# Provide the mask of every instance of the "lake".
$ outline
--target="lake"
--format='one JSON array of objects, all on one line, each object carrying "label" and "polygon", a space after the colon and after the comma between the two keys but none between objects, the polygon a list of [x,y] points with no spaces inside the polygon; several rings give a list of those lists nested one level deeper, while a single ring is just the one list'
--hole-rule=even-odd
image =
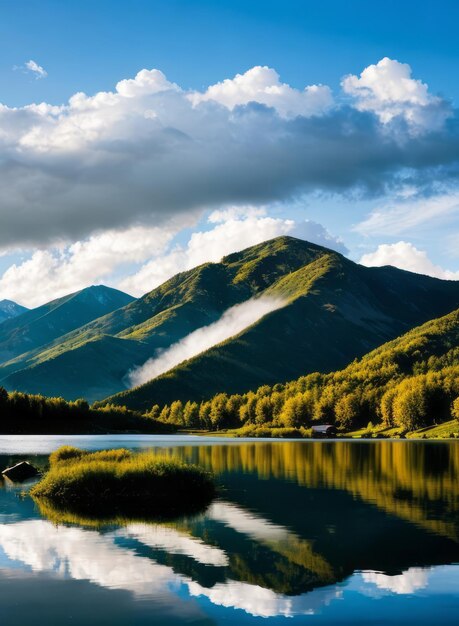
[{"label": "lake", "polygon": [[251,441],[185,436],[0,436],[0,469],[26,458],[44,469],[50,452],[65,443],[93,450],[114,447],[153,448],[168,456],[198,463],[216,473],[220,489],[219,497],[204,513],[165,523],[146,524],[135,520],[100,528],[80,523],[59,523],[39,511],[30,498],[21,496],[22,487],[0,481],[0,621],[7,626],[42,625],[233,624],[326,624],[355,625],[459,623],[459,441]]}]

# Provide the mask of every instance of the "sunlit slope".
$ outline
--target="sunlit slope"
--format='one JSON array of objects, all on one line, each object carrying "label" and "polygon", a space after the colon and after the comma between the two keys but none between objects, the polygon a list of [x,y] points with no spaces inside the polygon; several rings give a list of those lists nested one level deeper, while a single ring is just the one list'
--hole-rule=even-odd
[{"label": "sunlit slope", "polygon": [[[279,279],[327,254],[327,250],[313,244],[291,238],[281,237],[226,257],[219,263],[207,263],[189,271],[178,274],[151,292],[120,309],[96,319],[39,349],[30,351],[0,365],[0,382],[10,389],[16,388],[25,391],[39,390],[52,395],[64,395],[68,400],[83,396],[92,401],[123,389],[125,376],[131,368],[142,363],[158,349],[168,347],[193,331],[214,322],[228,308],[262,292]],[[123,344],[123,339],[131,342],[129,346]],[[113,337],[120,341],[110,341]]]},{"label": "sunlit slope", "polygon": [[25,352],[39,348],[51,342],[65,334],[107,313],[124,306],[134,299],[121,291],[100,285],[87,288],[80,291],[58,299],[37,308],[26,311],[19,315],[0,324],[0,359],[4,361],[11,360]]},{"label": "sunlit slope", "polygon": [[[14,372],[1,382],[9,389],[21,390],[33,394],[41,394],[51,397],[58,396],[70,399],[77,399],[79,390],[86,390],[86,396],[89,401],[106,395],[119,385],[126,373],[133,366],[131,365],[148,357],[147,347],[135,341],[106,336],[97,338],[85,341],[80,345],[71,350],[63,351],[60,355],[50,359],[45,359],[40,363],[27,369]],[[142,356],[142,346],[145,350]],[[112,357],[116,353],[116,360]]]},{"label": "sunlit slope", "polygon": [[208,399],[218,392],[237,393],[256,389],[259,385],[281,383],[314,371],[328,372],[339,369],[385,342],[430,319],[450,311],[459,305],[459,283],[439,280],[402,271],[392,267],[368,268],[356,264],[333,252],[329,251],[309,264],[280,278],[265,290],[265,294],[285,298],[287,303],[285,307],[266,316],[238,335],[179,365],[165,374],[135,389],[123,393],[110,400],[141,409],[149,408],[154,404],[169,404],[175,400],[197,400]]},{"label": "sunlit slope", "polygon": [[214,322],[230,307],[262,294],[285,299],[285,307],[265,317],[233,339],[198,356],[147,386],[116,399],[142,408],[171,400],[209,397],[219,391],[242,391],[267,383],[281,382],[311,371],[332,371],[340,368],[379,345],[430,319],[446,313],[459,306],[459,282],[442,281],[390,268],[364,268],[325,248],[290,237],[280,237],[225,257],[220,263],[208,263],[177,275],[137,300],[77,327],[51,334],[47,344],[37,347],[21,344],[22,353],[6,360],[0,367],[0,383],[8,388],[58,395],[73,399],[84,396],[91,401],[110,396],[126,389],[126,376],[131,369],[198,329]]}]

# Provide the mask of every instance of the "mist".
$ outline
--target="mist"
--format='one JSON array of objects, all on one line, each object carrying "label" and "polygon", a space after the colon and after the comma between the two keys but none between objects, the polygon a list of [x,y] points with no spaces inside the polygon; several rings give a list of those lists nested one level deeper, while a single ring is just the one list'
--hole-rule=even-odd
[{"label": "mist", "polygon": [[236,335],[269,313],[281,308],[287,304],[283,298],[266,297],[252,298],[225,311],[219,320],[209,325],[199,328],[147,361],[141,366],[131,371],[128,377],[130,386],[134,387],[142,384],[168,371],[177,365]]}]

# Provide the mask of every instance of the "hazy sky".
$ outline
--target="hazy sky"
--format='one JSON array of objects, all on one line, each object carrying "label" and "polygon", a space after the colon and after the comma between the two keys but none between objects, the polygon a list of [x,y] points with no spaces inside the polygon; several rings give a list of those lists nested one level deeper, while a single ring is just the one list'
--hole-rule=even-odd
[{"label": "hazy sky", "polygon": [[365,264],[389,264],[445,278],[459,279],[459,130],[458,125],[459,3],[440,0],[372,3],[355,0],[232,2],[127,0],[29,1],[0,3],[0,295],[31,307],[94,283],[106,283],[140,296],[176,272],[279,234],[290,234],[330,246]]}]

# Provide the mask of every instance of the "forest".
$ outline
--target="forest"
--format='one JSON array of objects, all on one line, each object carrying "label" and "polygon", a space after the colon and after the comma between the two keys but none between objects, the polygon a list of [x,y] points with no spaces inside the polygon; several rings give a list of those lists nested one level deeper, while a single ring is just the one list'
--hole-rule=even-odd
[{"label": "forest", "polygon": [[33,395],[20,392],[8,392],[0,386],[0,434],[67,434],[119,432],[143,432],[147,433],[168,432],[175,429],[171,424],[167,425],[120,406],[110,405],[99,408],[90,407],[86,400],[80,399],[72,402],[68,402],[61,398],[50,398],[40,395]]},{"label": "forest", "polygon": [[272,434],[284,435],[295,434],[307,436],[309,428],[315,423],[334,422],[343,432],[377,424],[410,431],[441,423],[454,418],[459,419],[459,310],[446,316],[431,321],[384,345],[340,371],[326,374],[314,373],[284,384],[264,385],[253,391],[242,394],[218,393],[208,400],[199,403],[179,400],[165,406],[153,405],[147,415],[159,421],[182,427],[211,430],[242,429],[240,434],[255,435],[269,434],[266,429],[274,429]]}]

